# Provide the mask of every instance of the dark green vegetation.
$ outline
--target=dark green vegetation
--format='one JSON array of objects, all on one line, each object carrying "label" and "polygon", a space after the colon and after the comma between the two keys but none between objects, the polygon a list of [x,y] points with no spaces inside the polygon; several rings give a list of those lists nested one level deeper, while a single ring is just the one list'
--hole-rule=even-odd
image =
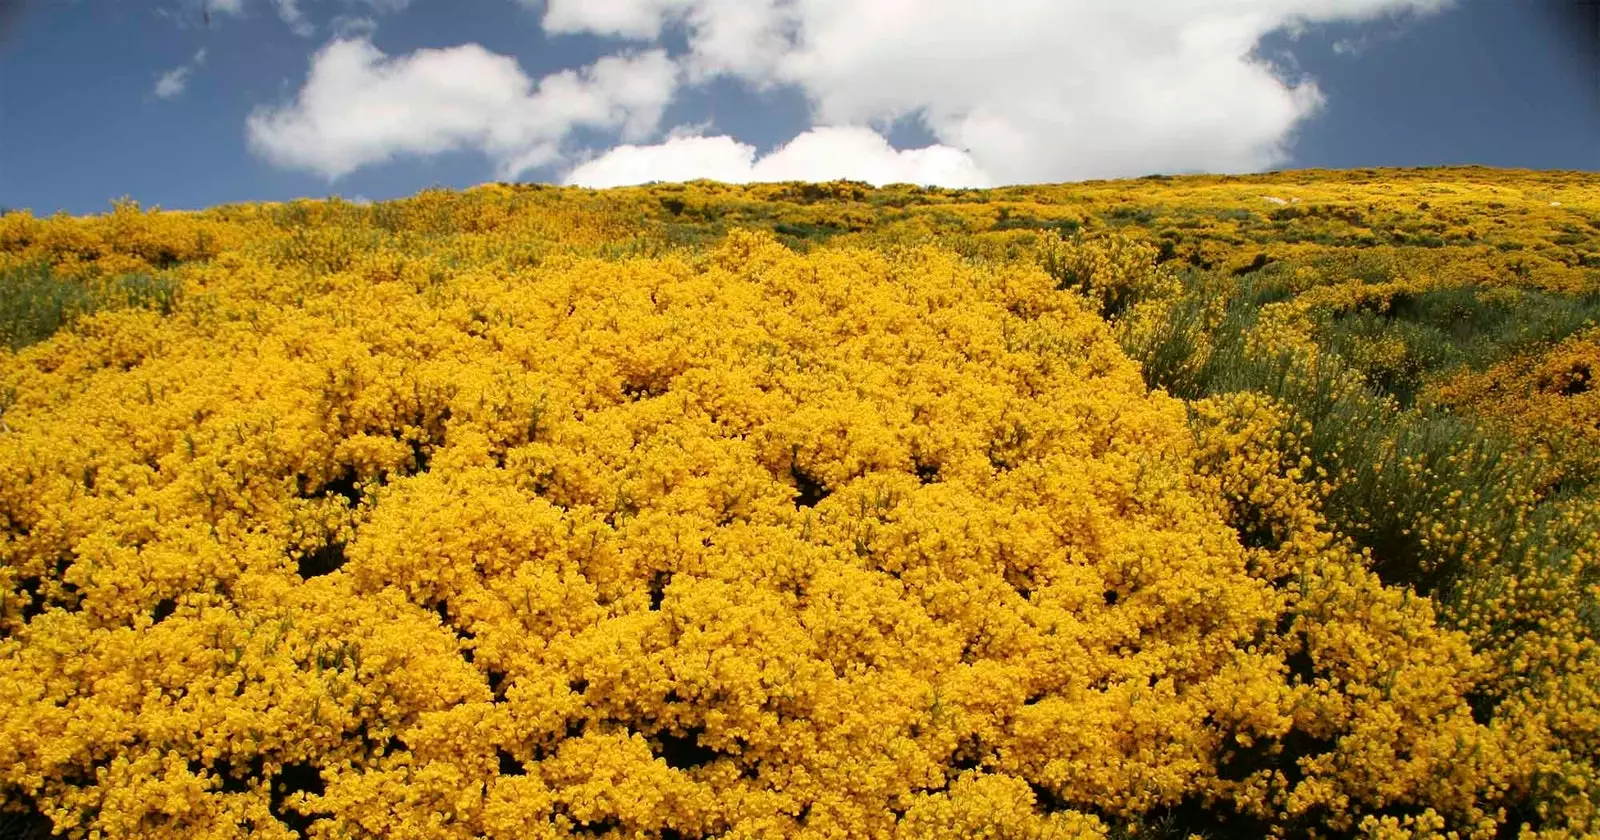
[{"label": "dark green vegetation", "polygon": [[[1152,332],[1125,331],[1124,349],[1141,363],[1148,383],[1186,400],[1240,392],[1260,392],[1289,407],[1309,431],[1300,439],[1316,477],[1332,479],[1322,494],[1323,511],[1337,531],[1371,552],[1373,567],[1386,581],[1449,600],[1468,571],[1465,558],[1491,556],[1514,568],[1566,562],[1575,536],[1556,522],[1561,507],[1596,498],[1596,475],[1551,482],[1542,462],[1527,456],[1512,435],[1445,408],[1415,404],[1418,391],[1428,381],[1462,368],[1479,369],[1550,345],[1600,321],[1600,294],[1562,295],[1534,290],[1447,288],[1415,293],[1399,289],[1344,310],[1315,312],[1315,352],[1260,352],[1249,341],[1266,307],[1295,297],[1283,274],[1269,269],[1232,277],[1194,270],[1183,275],[1183,292]],[[1377,364],[1371,349],[1390,342],[1404,348],[1401,366]],[[1430,524],[1438,522],[1470,538],[1443,541],[1429,537]],[[1600,503],[1587,522],[1600,529]],[[1268,541],[1274,534],[1246,536]]]},{"label": "dark green vegetation", "polygon": [[[1564,295],[1531,290],[1492,290],[1478,285],[1414,293],[1397,292],[1380,307],[1362,307],[1330,316],[1323,325],[1318,338],[1361,371],[1370,382],[1408,406],[1428,379],[1466,368],[1480,371],[1499,361],[1553,344],[1600,320],[1600,294]],[[1399,360],[1376,360],[1364,349],[1386,342],[1398,342],[1405,350]]]},{"label": "dark green vegetation", "polygon": [[144,274],[127,274],[103,280],[81,280],[59,277],[45,264],[31,264],[0,271],[0,344],[15,350],[43,341],[78,320],[99,311],[124,308],[144,308],[170,315],[180,295],[180,285],[171,279]]}]

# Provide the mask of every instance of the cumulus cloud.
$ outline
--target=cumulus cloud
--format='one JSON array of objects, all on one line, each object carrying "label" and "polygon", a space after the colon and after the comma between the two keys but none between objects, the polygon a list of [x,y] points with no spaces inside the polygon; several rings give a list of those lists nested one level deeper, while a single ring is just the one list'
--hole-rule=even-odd
[{"label": "cumulus cloud", "polygon": [[[696,81],[718,74],[736,74],[762,88],[774,82],[775,60],[790,51],[795,27],[790,3],[785,0],[550,0],[545,6],[542,27],[552,34],[589,33],[635,40],[657,40],[669,24],[683,24],[691,34],[691,52],[688,63],[691,75]],[[539,5],[544,0],[521,0],[526,5]]]},{"label": "cumulus cloud", "polygon": [[758,156],[756,148],[727,136],[672,136],[663,143],[649,146],[623,145],[572,169],[565,179],[568,184],[592,187],[608,187],[660,181],[684,181],[702,178],[733,183],[784,181],[822,181],[843,178],[878,184],[905,183],[967,187],[989,186],[990,180],[967,153],[941,146],[910,150],[895,150],[877,131],[859,126],[815,127],[767,155]]},{"label": "cumulus cloud", "polygon": [[685,62],[692,82],[718,75],[733,76],[756,88],[793,84],[806,94],[817,124],[883,126],[908,115],[918,118],[944,147],[967,150],[980,169],[1001,183],[1054,181],[1194,170],[1233,172],[1267,168],[1285,161],[1295,127],[1319,110],[1325,98],[1313,79],[1297,77],[1255,54],[1263,35],[1329,23],[1363,23],[1391,15],[1435,13],[1453,0],[1233,0],[1227,3],[1157,0],[1115,4],[1092,0],[1014,0],[998,5],[955,0],[651,0],[546,0],[542,24],[551,33],[585,33],[642,41],[659,39],[669,27],[681,27],[689,45]]},{"label": "cumulus cloud", "polygon": [[525,6],[533,8],[544,6],[543,28],[554,35],[587,32],[602,35],[643,40],[656,40],[660,35],[669,14],[682,14],[694,6],[692,0],[586,0],[582,2],[547,2],[543,0],[518,0]]},{"label": "cumulus cloud", "polygon": [[562,142],[577,127],[618,132],[625,141],[645,140],[656,128],[677,87],[678,69],[662,50],[606,57],[581,70],[565,70],[534,81],[524,74],[515,60],[473,44],[443,49],[425,49],[397,57],[387,56],[366,39],[339,39],[314,54],[306,82],[293,102],[255,110],[246,121],[250,149],[276,165],[314,172],[332,180],[361,167],[405,155],[425,155],[465,149],[481,151],[494,161],[499,177],[508,178],[563,159]]}]

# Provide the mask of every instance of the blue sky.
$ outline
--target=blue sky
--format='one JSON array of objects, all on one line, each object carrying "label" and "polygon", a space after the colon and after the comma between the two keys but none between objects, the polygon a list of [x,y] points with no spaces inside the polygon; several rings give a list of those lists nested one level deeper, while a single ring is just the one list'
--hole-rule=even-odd
[{"label": "blue sky", "polygon": [[854,178],[964,185],[1045,182],[1170,172],[1460,164],[1600,171],[1600,21],[1576,3],[1538,0],[1159,0],[863,1],[844,5],[810,0],[212,0],[32,0],[6,14],[0,46],[0,206],[101,213],[117,196],[173,208],[334,194],[379,199],[494,180],[611,184],[705,176],[728,180]]}]

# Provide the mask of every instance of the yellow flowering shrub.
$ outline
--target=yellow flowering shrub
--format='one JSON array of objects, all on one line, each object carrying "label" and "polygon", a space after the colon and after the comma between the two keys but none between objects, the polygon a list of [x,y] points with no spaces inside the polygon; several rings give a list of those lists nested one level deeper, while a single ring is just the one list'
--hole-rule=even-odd
[{"label": "yellow flowering shrub", "polygon": [[6,262],[50,261],[63,275],[125,273],[164,268],[183,262],[206,259],[242,245],[245,237],[239,227],[207,214],[142,211],[136,202],[118,201],[112,213],[80,219],[63,215],[40,220],[26,213],[0,214],[0,252]]},{"label": "yellow flowering shrub", "polygon": [[[1248,576],[1231,533],[1184,484],[1188,437],[1179,403],[1151,397],[1100,321],[1034,268],[976,269],[943,252],[792,254],[769,240],[741,235],[699,260],[573,261],[514,276],[478,271],[424,290],[368,271],[376,256],[319,278],[229,257],[192,273],[190,291],[215,307],[192,319],[112,312],[7,361],[4,508],[8,523],[4,728],[6,783],[36,800],[61,829],[183,834],[303,826],[315,832],[470,836],[605,827],[626,833],[886,833],[903,815],[1004,804],[1022,826],[1041,813],[1029,782],[1057,801],[1127,813],[1181,798],[1206,767],[1213,683],[1239,681],[1241,647],[1276,603],[1268,586]],[[1063,806],[1049,826],[1093,833],[1096,822]],[[1154,754],[1143,745],[1176,731],[1185,736]]]},{"label": "yellow flowering shrub", "polygon": [[1159,252],[1153,246],[1127,236],[1115,234],[1099,238],[1064,240],[1056,234],[1040,244],[1038,257],[1041,265],[1063,287],[1080,291],[1096,304],[1103,313],[1118,315],[1141,299],[1157,299],[1175,295],[1181,290],[1175,276],[1155,263]]},{"label": "yellow flowering shrub", "polygon": [[[1199,180],[972,192],[853,185],[677,185],[602,192],[494,185],[367,206],[332,200],[160,214],[124,203],[102,218],[0,216],[0,269],[37,265],[66,279],[160,272],[183,289],[168,309],[106,307],[0,359],[0,781],[9,811],[35,811],[69,837],[1054,837],[1169,836],[1578,837],[1600,831],[1600,673],[1592,623],[1596,545],[1581,503],[1527,524],[1559,533],[1560,555],[1493,553],[1490,535],[1452,536],[1448,508],[1418,525],[1468,559],[1460,590],[1441,600],[1385,579],[1383,562],[1330,524],[1321,505],[1350,474],[1318,471],[1298,408],[1249,391],[1187,402],[1153,389],[1121,347],[1172,314],[1183,288],[1173,262],[1208,249],[1225,272],[1294,260],[1295,296],[1263,306],[1251,346],[1316,361],[1316,315],[1394,292],[1328,279],[1299,240],[1265,255],[1245,235],[1254,218],[1211,214],[1204,230],[1240,240],[1139,235],[1141,190],[1168,189],[1174,224],[1259,188]],[[1280,191],[1322,208],[1315,190],[1367,190],[1335,182]],[[1309,216],[1329,229],[1369,222],[1325,208]],[[766,214],[770,233],[739,229],[724,214]],[[1341,395],[1364,387],[1347,371],[1327,386]],[[1476,216],[1439,222],[1469,232]]]},{"label": "yellow flowering shrub", "polygon": [[1554,461],[1557,470],[1551,480],[1577,483],[1600,478],[1600,390],[1594,381],[1600,374],[1600,329],[1588,330],[1547,348],[1514,357],[1482,371],[1469,370],[1434,385],[1426,395],[1435,402],[1481,416],[1491,423],[1512,431],[1535,450]]},{"label": "yellow flowering shrub", "polygon": [[[1282,582],[1287,601],[1277,635],[1266,638],[1267,649],[1282,655],[1291,677],[1277,712],[1285,717],[1263,760],[1254,738],[1239,739],[1255,770],[1248,775],[1223,773],[1209,795],[1230,797],[1244,812],[1301,825],[1382,836],[1492,836],[1536,815],[1544,827],[1538,836],[1585,836],[1596,828],[1594,746],[1600,652],[1575,600],[1596,571],[1593,532],[1567,540],[1579,553],[1558,570],[1545,557],[1519,567],[1505,561],[1468,579],[1466,595],[1440,609],[1408,589],[1383,586],[1350,544],[1329,531],[1319,511],[1314,483],[1306,481],[1305,432],[1288,411],[1259,395],[1245,393],[1196,402],[1199,480],[1223,504],[1224,516],[1242,534],[1257,574]],[[1376,804],[1407,806],[1397,814],[1360,813]],[[1529,797],[1541,801],[1537,815],[1516,813]],[[1520,583],[1524,593],[1503,591]]]}]

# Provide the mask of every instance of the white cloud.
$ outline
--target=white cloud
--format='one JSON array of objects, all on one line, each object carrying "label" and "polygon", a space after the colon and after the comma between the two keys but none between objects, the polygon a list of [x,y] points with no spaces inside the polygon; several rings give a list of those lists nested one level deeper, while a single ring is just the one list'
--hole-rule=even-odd
[{"label": "white cloud", "polygon": [[683,24],[691,33],[690,77],[697,81],[722,73],[739,74],[760,88],[770,85],[774,62],[791,48],[789,37],[795,30],[791,0],[547,0],[518,0],[526,6],[545,6],[542,27],[552,34],[590,33],[633,40],[657,40],[669,24]]},{"label": "white cloud", "polygon": [[705,178],[732,183],[749,182],[757,149],[726,136],[710,137],[678,136],[652,146],[621,145],[610,150],[598,158],[579,165],[564,178],[566,184],[600,188],[645,183],[652,181],[685,181]]},{"label": "white cloud", "polygon": [[523,5],[533,7],[546,6],[541,25],[551,33],[591,32],[596,34],[643,40],[654,40],[658,38],[670,14],[682,14],[695,6],[694,0],[583,0],[579,2],[546,2],[542,0],[519,0]]},{"label": "white cloud", "polygon": [[660,181],[682,181],[704,178],[733,183],[784,181],[821,181],[844,178],[876,184],[907,183],[968,187],[989,186],[991,181],[967,153],[941,146],[910,150],[894,150],[882,136],[867,127],[815,127],[770,154],[758,157],[756,148],[727,136],[706,137],[674,136],[660,144],[649,146],[622,145],[573,169],[564,180],[571,185],[605,187]]},{"label": "white cloud", "polygon": [[1397,20],[1386,25],[1375,25],[1364,27],[1363,30],[1347,37],[1338,38],[1331,45],[1331,50],[1337,55],[1353,57],[1360,57],[1374,47],[1389,44],[1401,38],[1405,33],[1404,21]]},{"label": "white cloud", "polygon": [[988,5],[959,0],[547,0],[542,24],[552,33],[586,32],[624,39],[654,40],[670,26],[682,26],[690,49],[685,61],[692,82],[723,73],[758,88],[794,84],[807,95],[817,124],[883,125],[916,114],[943,146],[969,150],[973,160],[1000,183],[1035,182],[1196,170],[1231,172],[1266,169],[1285,161],[1294,129],[1322,106],[1325,97],[1312,79],[1294,78],[1254,53],[1263,36],[1278,30],[1301,31],[1319,24],[1369,22],[1388,15],[1433,13],[1453,0],[1233,0],[1205,3],[1177,0],[1112,3],[1099,0],[1021,0]]},{"label": "white cloud", "polygon": [[203,66],[207,57],[207,51],[205,47],[201,47],[194,54],[189,64],[179,66],[163,73],[158,77],[153,90],[155,96],[162,99],[171,99],[180,95],[185,91],[190,76],[193,70]]},{"label": "white cloud", "polygon": [[645,140],[656,128],[677,87],[678,69],[662,50],[607,57],[581,70],[564,70],[535,82],[523,73],[515,60],[472,44],[444,49],[424,49],[399,57],[387,56],[366,40],[335,40],[314,54],[306,82],[293,102],[252,112],[246,124],[251,150],[277,165],[316,172],[332,180],[361,167],[405,155],[425,155],[464,149],[480,150],[495,162],[499,177],[507,178],[563,159],[562,142],[577,127],[620,132],[624,140]]},{"label": "white cloud", "polygon": [[667,134],[667,139],[673,139],[695,137],[702,137],[714,127],[714,121],[708,118],[697,122],[678,125],[669,130]]},{"label": "white cloud", "polygon": [[185,90],[190,70],[189,66],[181,66],[161,74],[156,81],[153,92],[156,97],[163,99],[171,99],[177,97]]}]

